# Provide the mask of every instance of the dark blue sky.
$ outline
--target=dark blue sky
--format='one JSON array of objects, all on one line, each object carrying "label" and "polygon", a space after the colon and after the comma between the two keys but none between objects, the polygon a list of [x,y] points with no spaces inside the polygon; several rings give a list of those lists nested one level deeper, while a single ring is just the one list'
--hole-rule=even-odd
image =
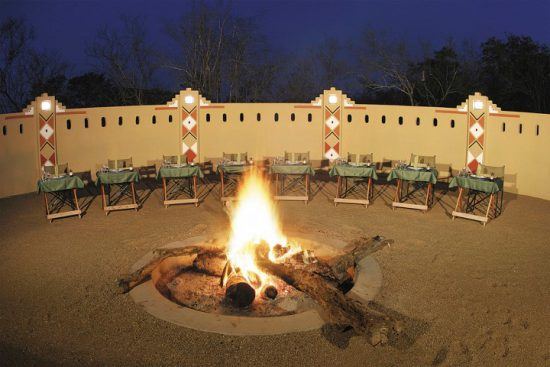
[{"label": "dark blue sky", "polygon": [[[262,31],[274,47],[291,52],[309,47],[325,36],[331,36],[341,39],[344,44],[353,40],[366,26],[387,32],[397,37],[402,37],[416,45],[420,39],[429,41],[435,47],[440,47],[450,36],[458,42],[466,39],[479,43],[491,36],[503,36],[507,33],[527,35],[539,42],[550,44],[550,0],[506,0],[496,1],[470,0],[454,1],[448,0],[322,1],[233,0],[233,7],[237,14],[254,17]],[[190,6],[189,1],[130,1],[122,0],[100,1],[79,0],[73,1],[46,0],[38,1],[12,1],[0,0],[0,17],[17,16],[26,18],[35,30],[37,43],[40,47],[57,49],[70,64],[76,65],[76,72],[88,69],[91,65],[85,54],[86,45],[93,40],[96,32],[102,25],[116,25],[121,15],[144,16],[152,38],[164,44],[162,33],[165,23],[179,20]]]}]

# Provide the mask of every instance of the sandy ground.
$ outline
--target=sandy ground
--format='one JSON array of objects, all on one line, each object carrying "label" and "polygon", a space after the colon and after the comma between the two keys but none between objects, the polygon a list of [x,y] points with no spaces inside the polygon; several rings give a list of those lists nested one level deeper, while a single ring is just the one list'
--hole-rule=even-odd
[{"label": "sandy ground", "polygon": [[259,337],[232,337],[189,330],[154,318],[138,307],[129,296],[119,294],[114,281],[149,250],[173,241],[226,228],[228,221],[214,191],[200,207],[186,206],[162,208],[159,189],[151,194],[140,211],[115,212],[106,217],[101,210],[99,197],[93,200],[84,218],[69,218],[50,223],[45,219],[41,196],[33,194],[0,200],[0,366],[33,365],[207,366],[211,365],[366,366],[550,366],[550,202],[527,197],[506,195],[503,215],[484,228],[476,222],[449,219],[456,194],[438,192],[435,207],[427,214],[404,209],[393,211],[388,207],[393,186],[377,196],[372,206],[341,205],[335,208],[330,201],[336,187],[330,183],[320,188],[314,184],[315,197],[309,205],[287,202],[278,205],[285,228],[344,239],[380,234],[395,240],[395,244],[374,255],[383,271],[383,286],[375,301],[380,306],[412,319],[419,326],[413,339],[395,346],[372,347],[360,336],[336,340],[323,331]]}]

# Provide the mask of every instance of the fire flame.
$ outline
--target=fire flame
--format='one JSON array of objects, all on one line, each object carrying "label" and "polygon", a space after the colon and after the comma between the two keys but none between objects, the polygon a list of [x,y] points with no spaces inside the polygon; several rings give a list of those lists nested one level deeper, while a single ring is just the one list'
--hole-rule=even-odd
[{"label": "fire flame", "polygon": [[[260,243],[265,242],[269,247],[269,260],[276,262],[280,261],[302,250],[298,246],[287,242],[287,238],[282,233],[277,214],[270,195],[268,182],[253,170],[250,174],[245,176],[240,187],[235,208],[231,215],[231,236],[228,244],[227,255],[228,260],[234,270],[244,277],[256,288],[261,288],[269,283],[269,276],[261,271],[255,263],[256,249]],[[284,256],[273,250],[278,245],[285,249]]]}]

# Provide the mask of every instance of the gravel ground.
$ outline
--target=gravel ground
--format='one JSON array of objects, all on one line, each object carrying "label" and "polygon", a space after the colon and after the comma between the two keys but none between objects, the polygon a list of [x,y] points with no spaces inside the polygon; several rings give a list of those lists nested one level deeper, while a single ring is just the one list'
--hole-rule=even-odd
[{"label": "gravel ground", "polygon": [[479,223],[449,217],[456,195],[438,191],[435,207],[427,214],[403,209],[393,211],[388,208],[393,187],[386,188],[369,208],[352,205],[333,206],[330,199],[336,188],[330,183],[317,192],[310,205],[294,202],[279,203],[281,217],[285,228],[349,240],[357,236],[379,234],[395,240],[395,244],[374,255],[383,270],[383,286],[375,301],[381,306],[415,320],[421,326],[415,338],[397,346],[372,347],[360,336],[334,340],[329,333],[319,331],[276,336],[238,337],[210,334],[187,329],[156,319],[139,308],[128,295],[120,295],[114,281],[148,251],[172,241],[227,228],[227,217],[213,191],[200,207],[178,206],[162,208],[159,189],[148,197],[141,211],[113,212],[106,218],[101,210],[99,197],[93,200],[84,218],[69,218],[49,223],[45,220],[42,197],[31,194],[0,200],[0,268],[2,272],[0,291],[0,365],[71,366],[165,366],[265,365],[310,366],[338,365],[417,366],[550,366],[550,201],[506,194],[504,214],[484,228]]}]

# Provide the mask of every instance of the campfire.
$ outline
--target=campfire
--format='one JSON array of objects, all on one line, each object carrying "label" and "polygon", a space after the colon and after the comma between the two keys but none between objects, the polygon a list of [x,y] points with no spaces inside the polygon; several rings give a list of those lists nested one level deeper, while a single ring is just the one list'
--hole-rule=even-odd
[{"label": "campfire", "polygon": [[236,204],[230,212],[230,234],[222,243],[213,241],[190,246],[157,249],[153,260],[133,273],[119,280],[119,284],[125,293],[149,279],[154,279],[157,290],[167,298],[181,305],[205,312],[254,316],[258,317],[284,315],[305,311],[297,306],[291,310],[284,304],[287,299],[297,304],[322,309],[321,313],[326,322],[343,328],[351,327],[358,333],[367,335],[372,344],[385,343],[390,335],[397,335],[402,328],[394,318],[345,294],[353,287],[357,262],[372,253],[387,246],[391,241],[378,236],[371,238],[362,237],[353,242],[348,248],[327,254],[318,254],[296,238],[288,238],[284,234],[270,194],[268,182],[256,172],[251,172],[242,182]]},{"label": "campfire", "polygon": [[[275,209],[270,196],[268,183],[259,175],[253,171],[244,180],[239,192],[237,204],[231,215],[231,234],[226,253],[227,261],[222,274],[221,284],[226,290],[226,297],[239,307],[246,307],[254,301],[256,294],[264,294],[269,298],[276,298],[278,291],[271,276],[260,269],[256,263],[256,258],[262,250],[269,260],[274,263],[280,263],[304,252],[298,244],[289,241],[282,233]],[[310,258],[308,251],[306,259]]]}]

